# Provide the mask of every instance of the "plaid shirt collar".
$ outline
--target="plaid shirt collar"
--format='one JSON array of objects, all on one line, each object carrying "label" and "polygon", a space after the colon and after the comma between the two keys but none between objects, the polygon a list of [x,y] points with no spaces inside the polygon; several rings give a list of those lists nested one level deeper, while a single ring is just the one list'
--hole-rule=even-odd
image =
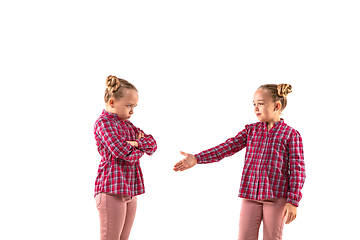
[{"label": "plaid shirt collar", "polygon": [[[284,119],[282,118],[280,118],[280,121],[275,122],[274,125],[270,130],[272,130],[278,127],[279,126],[283,125],[284,123]],[[267,124],[266,122],[262,122],[263,129],[266,131],[267,131]]]},{"label": "plaid shirt collar", "polygon": [[111,118],[116,119],[122,121],[124,120],[120,119],[118,115],[114,113],[109,112],[104,109],[102,113],[102,115],[109,116]]}]

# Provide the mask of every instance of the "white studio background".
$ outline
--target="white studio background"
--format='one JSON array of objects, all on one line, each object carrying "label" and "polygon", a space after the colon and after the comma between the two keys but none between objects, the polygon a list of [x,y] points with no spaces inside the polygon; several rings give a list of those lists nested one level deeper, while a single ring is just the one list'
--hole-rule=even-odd
[{"label": "white studio background", "polygon": [[103,98],[106,76],[113,75],[124,78],[135,84],[139,91],[140,101],[131,121],[147,133],[151,133],[158,141],[158,150],[153,156],[140,159],[147,192],[138,198],[138,211],[130,238],[134,240],[143,239],[237,239],[238,221],[241,200],[237,197],[245,150],[218,163],[198,166],[184,172],[172,172],[173,165],[182,158],[178,151],[196,153],[216,145],[237,134],[247,124],[257,121],[252,105],[253,92],[263,83],[288,83],[294,86],[282,118],[303,135],[307,177],[296,221],[285,227],[283,239],[356,239],[358,184],[358,160],[359,130],[357,89],[360,62],[359,5],[357,1],[199,1],[156,1],[2,1],[0,5],[1,35],[0,53],[1,143],[1,213],[0,238],[9,240],[26,238],[47,239],[99,239],[98,215],[93,198],[93,188],[100,157],[96,150],[92,127],[104,107]]}]

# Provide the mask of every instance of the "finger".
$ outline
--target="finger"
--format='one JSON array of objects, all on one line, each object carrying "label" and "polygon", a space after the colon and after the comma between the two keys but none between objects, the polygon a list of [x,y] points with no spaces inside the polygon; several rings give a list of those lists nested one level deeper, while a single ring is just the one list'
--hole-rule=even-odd
[{"label": "finger", "polygon": [[174,166],[175,167],[173,168],[178,167],[182,164],[182,161],[177,162]]},{"label": "finger", "polygon": [[188,156],[188,154],[184,152],[180,151],[181,154],[185,156]]},{"label": "finger", "polygon": [[290,215],[288,215],[286,219],[285,224],[288,224],[290,220]]},{"label": "finger", "polygon": [[292,215],[289,222],[287,223],[289,224],[295,220],[296,216],[297,215]]},{"label": "finger", "polygon": [[180,170],[181,166],[175,166],[173,170],[178,171]]},{"label": "finger", "polygon": [[183,171],[187,169],[187,168],[181,165],[182,166],[179,166],[173,169],[176,171]]},{"label": "finger", "polygon": [[180,167],[180,171],[183,171],[188,169],[188,167],[184,165],[181,165]]},{"label": "finger", "polygon": [[185,162],[183,160],[179,162],[174,166],[179,169],[183,167],[187,168],[187,164],[185,164]]},{"label": "finger", "polygon": [[283,213],[283,217],[285,217],[287,213],[287,209],[285,208],[284,207]]},{"label": "finger", "polygon": [[179,170],[182,171],[187,169],[188,168],[187,164],[184,164],[186,163],[182,160],[175,164],[174,169],[174,170],[179,171]]},{"label": "finger", "polygon": [[286,223],[287,224],[291,223],[295,218],[294,215],[290,214],[289,214],[287,218]]}]

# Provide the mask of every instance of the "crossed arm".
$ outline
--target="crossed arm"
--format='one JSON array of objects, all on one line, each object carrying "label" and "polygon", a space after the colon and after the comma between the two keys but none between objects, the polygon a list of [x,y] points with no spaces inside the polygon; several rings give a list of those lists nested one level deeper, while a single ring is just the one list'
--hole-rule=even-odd
[{"label": "crossed arm", "polygon": [[[136,139],[139,140],[144,137],[144,133],[141,131],[139,131],[136,135]],[[134,147],[138,148],[138,142],[136,141],[125,141]]]}]

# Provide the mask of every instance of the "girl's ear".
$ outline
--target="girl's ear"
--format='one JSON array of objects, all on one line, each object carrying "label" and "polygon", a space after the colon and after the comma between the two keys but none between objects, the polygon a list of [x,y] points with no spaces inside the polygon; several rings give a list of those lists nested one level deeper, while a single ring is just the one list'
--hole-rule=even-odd
[{"label": "girl's ear", "polygon": [[276,102],[275,107],[275,111],[280,111],[281,107],[281,103],[280,102]]},{"label": "girl's ear", "polygon": [[108,104],[112,109],[114,106],[114,99],[112,98],[110,98],[108,102]]}]

